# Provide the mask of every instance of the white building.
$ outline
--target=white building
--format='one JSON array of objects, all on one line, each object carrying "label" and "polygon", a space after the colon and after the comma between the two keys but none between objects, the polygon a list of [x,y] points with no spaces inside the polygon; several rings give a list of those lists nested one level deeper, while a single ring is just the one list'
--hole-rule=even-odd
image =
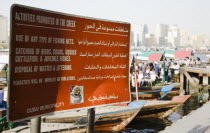
[{"label": "white building", "polygon": [[168,25],[164,24],[156,24],[155,31],[156,38],[157,37],[167,37],[168,33]]},{"label": "white building", "polygon": [[8,44],[9,43],[8,40],[9,40],[8,35],[8,19],[5,17],[1,15],[0,16],[0,44]]},{"label": "white building", "polygon": [[131,24],[131,39],[130,37],[131,41],[130,39],[131,44],[131,48],[133,49],[137,49],[140,45],[140,31],[141,27],[140,29],[141,26],[139,26],[141,25]]},{"label": "white building", "polygon": [[146,39],[145,38],[146,34],[148,34],[148,28],[146,24],[143,24],[141,27],[140,35],[140,39],[141,45],[142,46],[148,47],[146,43]]},{"label": "white building", "polygon": [[190,47],[191,45],[191,37],[190,33],[184,30],[180,30],[180,47]]},{"label": "white building", "polygon": [[149,33],[148,32],[148,29],[146,24],[141,25],[133,24],[131,26],[131,39],[130,37],[131,41],[130,39],[131,47],[133,49],[140,49],[141,47],[146,45],[145,42],[145,34]]},{"label": "white building", "polygon": [[145,34],[145,43],[147,47],[157,47],[156,44],[157,46],[155,39],[155,35],[153,34]]},{"label": "white building", "polygon": [[165,47],[167,44],[167,40],[166,39],[168,35],[168,25],[164,24],[156,24],[155,30],[156,42],[158,47]]},{"label": "white building", "polygon": [[191,45],[193,45],[191,46],[197,48],[204,47],[208,47],[209,45],[209,39],[207,35],[205,34],[197,34],[199,35],[195,35],[193,39],[195,40],[193,40]]},{"label": "white building", "polygon": [[167,38],[169,46],[174,47],[175,48],[180,47],[180,31],[177,25],[171,25],[173,26],[169,26],[168,37]]}]

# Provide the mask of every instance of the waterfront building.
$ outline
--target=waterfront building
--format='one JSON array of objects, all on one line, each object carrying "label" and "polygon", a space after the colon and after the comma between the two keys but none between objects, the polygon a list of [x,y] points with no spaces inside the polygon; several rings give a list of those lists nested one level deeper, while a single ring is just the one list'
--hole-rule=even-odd
[{"label": "waterfront building", "polygon": [[[202,47],[206,47],[205,40],[208,38],[206,34],[198,34],[196,37],[197,41],[196,39],[197,46],[198,48]],[[208,42],[207,40],[206,42]]]},{"label": "waterfront building", "polygon": [[208,48],[210,48],[210,39],[209,38],[205,38],[204,41],[204,46]]},{"label": "waterfront building", "polygon": [[197,35],[191,35],[190,38],[190,46],[194,48],[198,49],[202,47],[209,47],[210,43],[210,40],[207,34],[199,34]]}]

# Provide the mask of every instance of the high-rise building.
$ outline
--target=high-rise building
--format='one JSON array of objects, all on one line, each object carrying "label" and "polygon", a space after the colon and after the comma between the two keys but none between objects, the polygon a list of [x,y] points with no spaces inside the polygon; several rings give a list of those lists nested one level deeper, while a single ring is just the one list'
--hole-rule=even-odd
[{"label": "high-rise building", "polygon": [[191,37],[189,32],[182,30],[180,30],[180,47],[190,47],[191,45]]},{"label": "high-rise building", "polygon": [[146,24],[143,24],[142,27],[143,30],[142,31],[143,34],[148,34],[148,28]]},{"label": "high-rise building", "polygon": [[165,47],[167,43],[166,38],[168,35],[168,25],[164,24],[156,24],[155,31],[156,40],[158,48],[159,47]]},{"label": "high-rise building", "polygon": [[157,37],[167,37],[168,33],[168,25],[164,24],[156,24],[155,31],[156,38]]},{"label": "high-rise building", "polygon": [[146,24],[142,24],[144,25],[141,25],[140,38],[141,46],[145,46],[148,47],[146,44],[145,35],[148,34],[148,28]]},{"label": "high-rise building", "polygon": [[140,33],[141,25],[132,24],[131,27],[131,48],[132,48],[135,49],[133,48],[138,49],[136,48],[140,47]]},{"label": "high-rise building", "polygon": [[149,33],[148,32],[148,28],[146,24],[141,25],[133,24],[131,26],[131,42],[130,40],[131,44],[131,47],[136,49],[140,49],[141,46],[145,46],[146,45],[145,42],[145,34]]},{"label": "high-rise building", "polygon": [[169,26],[168,36],[167,40],[168,38],[168,44],[173,47],[175,48],[180,47],[180,31],[177,25],[171,25],[173,26]]},{"label": "high-rise building", "polygon": [[8,39],[9,41],[8,36],[8,22],[7,18],[1,15],[0,16],[0,42],[1,46],[3,44],[8,44]]},{"label": "high-rise building", "polygon": [[155,41],[155,37],[154,34],[145,34],[145,43],[147,47],[156,47]]}]

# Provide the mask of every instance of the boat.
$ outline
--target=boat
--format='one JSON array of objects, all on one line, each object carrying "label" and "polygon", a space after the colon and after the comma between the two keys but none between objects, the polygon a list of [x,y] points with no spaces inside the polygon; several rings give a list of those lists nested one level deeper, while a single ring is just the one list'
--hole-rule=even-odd
[{"label": "boat", "polygon": [[[150,100],[148,99],[152,100],[159,99],[159,100],[164,98],[165,96],[171,92],[174,87],[174,85],[166,85],[168,86],[164,86],[160,89],[152,90],[141,90],[141,92],[138,92],[138,98],[141,99],[145,99],[143,100],[147,99]],[[131,96],[134,101],[136,98],[136,94],[137,96],[136,92],[131,92]]]},{"label": "boat", "polygon": [[[174,112],[170,112],[172,111],[176,111],[174,110],[177,109],[180,105],[184,103],[189,99],[190,95],[184,95],[182,96],[173,96],[171,100],[147,100],[146,104],[144,106],[141,110],[141,111],[138,115],[142,116],[145,115],[155,113],[161,112],[165,112],[164,115],[164,117],[166,117],[172,113]],[[172,110],[170,111],[168,111],[168,110]],[[167,114],[167,111],[169,112]]]},{"label": "boat", "polygon": [[[131,102],[125,106],[125,104],[122,104],[97,107],[95,109],[95,126],[94,130],[97,132],[111,132],[120,131],[123,129],[134,119],[146,102],[146,101],[141,100],[143,101],[137,101]],[[66,131],[74,133],[77,132],[84,132],[86,131],[87,121],[87,109],[80,109],[82,110],[77,110],[65,112],[57,113],[53,115],[49,116],[46,116],[42,117],[41,130],[41,132],[53,132],[60,131],[58,132]],[[28,126],[23,126],[23,129],[18,128],[19,131],[30,132],[30,125]],[[13,129],[11,130],[15,130],[17,129]],[[7,133],[6,131],[3,133]]]},{"label": "boat", "polygon": [[112,110],[111,112],[105,113],[99,113],[100,118],[95,122],[95,131],[101,131],[103,132],[108,131],[106,132],[113,131],[120,131],[126,127],[136,116],[140,111],[146,102],[147,101],[135,101],[130,103],[126,106],[121,105],[113,106],[109,109],[107,110]]},{"label": "boat", "polygon": [[[171,114],[174,110],[178,108],[180,104],[182,104],[191,96],[189,95],[186,95],[182,96],[175,96],[170,100],[153,100],[135,101],[128,104],[121,104],[110,106],[102,107],[98,107],[96,108],[96,112],[95,119],[96,117],[95,124],[95,132],[107,132],[120,131],[126,127],[135,117],[140,116],[140,117],[146,114],[151,114],[152,112],[156,112],[165,110],[163,114],[159,117],[163,118],[166,117]],[[45,122],[50,123],[55,122],[53,123],[66,122],[72,122],[72,120],[76,121],[73,129],[68,130],[74,132],[79,131],[85,132],[85,128],[87,120],[86,118],[87,110],[81,110],[75,113],[79,115],[78,116],[74,114],[65,113],[65,115],[59,115],[49,116],[43,119]],[[138,106],[140,106],[138,108],[134,108]],[[75,125],[79,126],[75,128]]]}]

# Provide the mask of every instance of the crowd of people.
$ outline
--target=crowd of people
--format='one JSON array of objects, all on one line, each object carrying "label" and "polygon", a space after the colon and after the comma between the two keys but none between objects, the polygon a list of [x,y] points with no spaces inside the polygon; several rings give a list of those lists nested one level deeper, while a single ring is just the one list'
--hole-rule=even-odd
[{"label": "crowd of people", "polygon": [[135,87],[136,82],[134,81],[137,81],[137,85],[138,87],[143,86],[145,82],[142,82],[146,80],[147,82],[150,81],[150,85],[152,86],[151,82],[152,84],[156,83],[157,81],[164,82],[179,82],[180,76],[180,67],[184,67],[184,66],[188,67],[192,67],[196,65],[201,65],[202,63],[199,57],[193,59],[193,58],[186,57],[185,59],[181,59],[177,60],[173,59],[170,59],[166,61],[152,62],[136,62],[133,68],[135,69],[132,71],[131,72],[130,78],[132,87]]}]

